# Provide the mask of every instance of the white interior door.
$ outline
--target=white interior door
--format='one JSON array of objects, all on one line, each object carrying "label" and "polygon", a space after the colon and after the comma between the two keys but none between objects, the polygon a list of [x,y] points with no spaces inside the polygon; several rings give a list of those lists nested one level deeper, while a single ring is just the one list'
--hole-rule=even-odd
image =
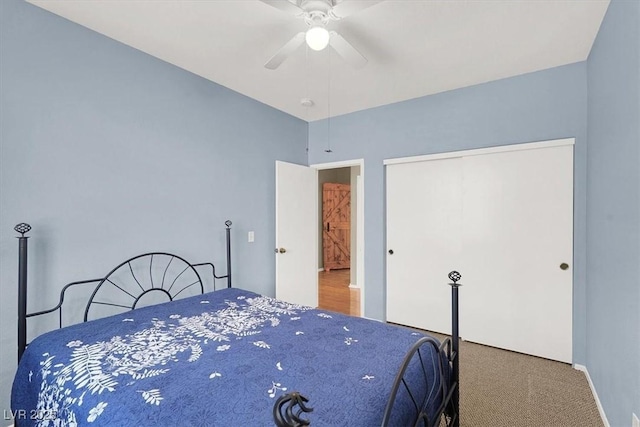
[{"label": "white interior door", "polygon": [[317,170],[304,166],[284,162],[276,161],[276,222],[275,226],[276,236],[276,298],[293,303],[317,307],[318,301],[317,243],[318,235],[317,226],[318,204],[317,191]]},{"label": "white interior door", "polygon": [[[464,183],[463,188],[463,274],[469,283],[461,289],[461,336],[467,340],[570,363],[572,359],[572,323],[573,197],[573,146],[555,147],[472,156],[463,158]],[[566,270],[561,269],[562,262],[568,265]]]},{"label": "white interior door", "polygon": [[451,294],[447,276],[450,271],[460,269],[461,231],[460,227],[462,210],[460,201],[462,193],[461,186],[462,181],[461,158],[408,163],[387,166],[387,321],[413,326],[437,332],[451,334]]}]

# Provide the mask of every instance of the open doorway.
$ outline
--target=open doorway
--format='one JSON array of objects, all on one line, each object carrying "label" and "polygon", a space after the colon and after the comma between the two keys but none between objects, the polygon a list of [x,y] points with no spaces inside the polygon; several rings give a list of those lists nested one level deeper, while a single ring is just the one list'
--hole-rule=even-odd
[{"label": "open doorway", "polygon": [[[355,220],[351,222],[351,234],[355,229],[355,238],[351,244],[349,269],[336,271],[348,271],[348,289],[356,289],[359,293],[359,311],[353,311],[355,316],[366,314],[363,308],[365,304],[364,243],[364,160],[360,159],[338,162],[305,166],[279,161],[275,162],[276,191],[275,230],[276,239],[275,244],[275,292],[276,298],[290,302],[315,307],[319,306],[318,269],[324,266],[320,263],[319,236],[321,229],[318,202],[318,176],[320,171],[329,169],[358,167],[353,170],[353,179],[355,184],[351,184],[351,192],[355,198],[355,208],[351,207],[352,213],[355,209]],[[349,306],[351,307],[351,292],[349,292]],[[352,305],[358,306],[357,299]]]},{"label": "open doorway", "polygon": [[355,316],[363,316],[363,293],[362,262],[363,246],[358,232],[362,233],[362,193],[361,188],[362,168],[359,162],[351,165],[330,164],[314,166],[318,169],[318,296],[319,308],[335,311]]}]

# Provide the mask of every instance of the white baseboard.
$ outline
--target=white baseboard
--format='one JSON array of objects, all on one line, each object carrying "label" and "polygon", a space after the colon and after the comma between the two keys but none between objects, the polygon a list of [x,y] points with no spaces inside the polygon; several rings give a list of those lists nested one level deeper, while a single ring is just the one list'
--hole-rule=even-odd
[{"label": "white baseboard", "polygon": [[360,286],[357,284],[350,283],[349,288],[356,289],[360,289]]},{"label": "white baseboard", "polygon": [[595,400],[600,415],[605,427],[610,427],[609,423],[604,410],[597,393],[586,366],[578,364],[573,364],[574,369],[584,372],[593,396]]}]

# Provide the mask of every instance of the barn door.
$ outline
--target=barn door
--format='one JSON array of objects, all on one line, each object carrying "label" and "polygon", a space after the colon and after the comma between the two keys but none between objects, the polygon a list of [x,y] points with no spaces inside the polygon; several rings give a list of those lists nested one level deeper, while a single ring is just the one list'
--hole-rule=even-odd
[{"label": "barn door", "polygon": [[350,241],[351,235],[350,228],[351,209],[350,205],[351,193],[350,184],[323,183],[323,259],[325,272],[334,269],[343,269],[350,268]]}]

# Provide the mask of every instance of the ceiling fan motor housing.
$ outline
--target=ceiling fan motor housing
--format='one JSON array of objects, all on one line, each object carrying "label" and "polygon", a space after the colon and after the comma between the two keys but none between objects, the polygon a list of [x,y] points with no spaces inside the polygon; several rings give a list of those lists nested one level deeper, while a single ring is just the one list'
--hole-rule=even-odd
[{"label": "ceiling fan motor housing", "polygon": [[309,27],[313,27],[318,26],[325,27],[329,20],[329,16],[322,12],[314,11],[313,12],[305,13],[305,21]]},{"label": "ceiling fan motor housing", "polygon": [[334,6],[334,2],[331,0],[301,0],[299,7],[307,13],[320,12],[327,16],[328,16],[329,12]]},{"label": "ceiling fan motor housing", "polygon": [[306,23],[310,26],[326,26],[329,20],[338,20],[341,18],[332,11],[334,6],[339,3],[337,0],[301,0],[299,7],[304,11],[304,18]]}]

